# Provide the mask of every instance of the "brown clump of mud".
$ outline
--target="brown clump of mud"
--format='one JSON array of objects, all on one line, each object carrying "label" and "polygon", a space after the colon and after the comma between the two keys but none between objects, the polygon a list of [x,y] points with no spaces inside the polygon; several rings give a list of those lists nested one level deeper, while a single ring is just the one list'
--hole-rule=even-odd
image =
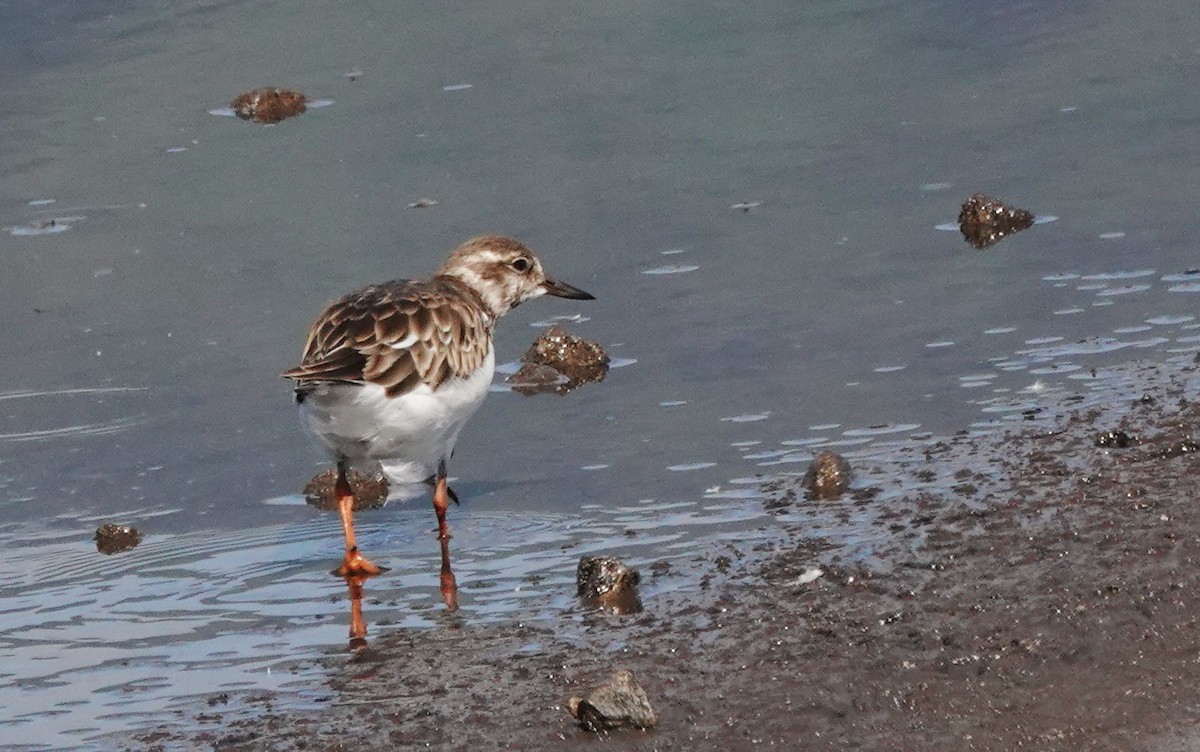
[{"label": "brown clump of mud", "polygon": [[[635,672],[653,702],[658,724],[653,731],[621,730],[604,737],[605,750],[940,750],[1195,750],[1195,688],[1200,682],[1200,417],[1200,371],[1172,366],[1135,369],[1120,385],[1146,389],[1143,399],[1112,396],[1035,423],[1017,422],[1009,435],[921,440],[859,470],[859,484],[875,484],[879,493],[818,503],[805,500],[796,477],[771,482],[771,494],[791,498],[776,537],[748,550],[731,577],[712,576],[710,586],[661,595],[636,617],[599,620],[570,640],[557,622],[469,625],[448,618],[439,629],[394,631],[349,657],[329,657],[331,701],[322,711],[277,711],[266,701],[187,731],[157,731],[121,740],[123,748],[148,749],[167,744],[224,749],[321,749],[390,750],[399,748],[576,750],[593,738],[565,713],[565,699],[583,693],[618,669]],[[812,521],[836,508],[865,516],[857,548],[814,537]],[[1110,430],[1140,437],[1136,445],[1096,446],[1096,436]],[[719,572],[719,561],[693,565]]]},{"label": "brown clump of mud", "polygon": [[567,394],[585,384],[602,382],[607,375],[610,359],[600,345],[571,334],[558,325],[551,327],[534,342],[521,358],[523,365],[521,369],[506,380],[513,390],[526,396],[545,393]]},{"label": "brown clump of mud", "polygon": [[[389,483],[383,473],[378,471],[367,473],[352,468],[346,477],[354,494],[354,512],[384,507],[388,497]],[[330,469],[317,474],[309,480],[303,491],[307,503],[324,511],[337,511],[338,507],[334,489],[337,477],[337,469]]]},{"label": "brown clump of mud", "polygon": [[1034,215],[1026,210],[1009,207],[999,200],[982,193],[976,193],[968,198],[961,206],[958,219],[963,237],[969,244],[978,249],[988,248],[1010,235],[1030,227],[1034,224]]},{"label": "brown clump of mud", "polygon": [[265,87],[248,91],[236,97],[230,105],[235,115],[241,119],[267,124],[274,124],[307,111],[308,99],[300,92],[272,87]]},{"label": "brown clump of mud", "polygon": [[109,555],[129,550],[139,545],[143,538],[142,533],[134,527],[127,525],[119,525],[111,523],[104,523],[95,531],[94,539],[98,552]]}]

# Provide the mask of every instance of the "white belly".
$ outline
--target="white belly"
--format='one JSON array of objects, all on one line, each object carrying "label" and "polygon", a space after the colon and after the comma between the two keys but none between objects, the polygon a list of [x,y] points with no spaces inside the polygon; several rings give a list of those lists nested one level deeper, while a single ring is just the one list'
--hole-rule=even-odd
[{"label": "white belly", "polygon": [[449,459],[461,429],[482,403],[493,378],[495,354],[490,352],[481,368],[469,377],[445,382],[435,391],[423,384],[396,399],[387,397],[383,388],[373,384],[332,384],[320,386],[306,396],[300,406],[302,421],[334,458],[345,458],[351,461],[379,461],[392,484],[411,484],[423,481],[436,474],[439,462]]}]

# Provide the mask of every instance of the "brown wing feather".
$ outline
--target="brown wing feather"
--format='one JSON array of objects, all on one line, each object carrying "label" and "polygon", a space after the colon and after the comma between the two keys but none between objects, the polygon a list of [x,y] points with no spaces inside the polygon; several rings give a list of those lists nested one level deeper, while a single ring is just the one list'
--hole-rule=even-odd
[{"label": "brown wing feather", "polygon": [[282,374],[295,381],[298,393],[305,393],[320,383],[375,383],[385,387],[389,396],[404,394],[423,382],[434,388],[451,377],[466,377],[482,364],[490,349],[491,324],[474,293],[456,280],[440,277],[421,282],[401,280],[362,288],[328,305],[311,328],[300,365]]}]

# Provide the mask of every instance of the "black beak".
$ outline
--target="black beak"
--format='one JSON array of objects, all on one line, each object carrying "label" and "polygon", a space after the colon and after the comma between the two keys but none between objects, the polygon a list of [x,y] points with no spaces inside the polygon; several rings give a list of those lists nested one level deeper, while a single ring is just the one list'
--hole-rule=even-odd
[{"label": "black beak", "polygon": [[594,296],[580,289],[559,281],[547,277],[542,286],[546,293],[550,295],[562,298],[582,300],[595,300]]}]

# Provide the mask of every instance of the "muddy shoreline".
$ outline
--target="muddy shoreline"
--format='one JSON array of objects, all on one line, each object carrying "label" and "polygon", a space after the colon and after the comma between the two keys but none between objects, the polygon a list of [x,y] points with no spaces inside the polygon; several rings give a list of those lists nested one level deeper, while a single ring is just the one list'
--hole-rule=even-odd
[{"label": "muddy shoreline", "polygon": [[[1200,457],[1200,369],[1180,363],[1124,365],[1099,376],[1102,387],[1015,416],[1005,434],[917,439],[881,458],[863,462],[853,492],[837,501],[806,501],[797,476],[768,480],[767,509],[778,518],[782,534],[697,564],[705,570],[699,589],[649,598],[641,615],[588,614],[569,640],[549,622],[473,626],[447,614],[436,629],[388,633],[377,627],[367,649],[322,658],[333,678],[315,710],[277,710],[271,695],[213,696],[166,727],[115,740],[124,749],[312,750],[479,749],[710,749],[908,750],[912,749],[1169,750],[1197,748],[1200,686]],[[621,731],[602,738],[579,729],[565,711],[566,700],[621,668],[631,670],[648,693],[660,722],[653,731]],[[852,547],[827,534],[840,522],[871,531]],[[1123,447],[1101,437],[1122,431]]]}]

